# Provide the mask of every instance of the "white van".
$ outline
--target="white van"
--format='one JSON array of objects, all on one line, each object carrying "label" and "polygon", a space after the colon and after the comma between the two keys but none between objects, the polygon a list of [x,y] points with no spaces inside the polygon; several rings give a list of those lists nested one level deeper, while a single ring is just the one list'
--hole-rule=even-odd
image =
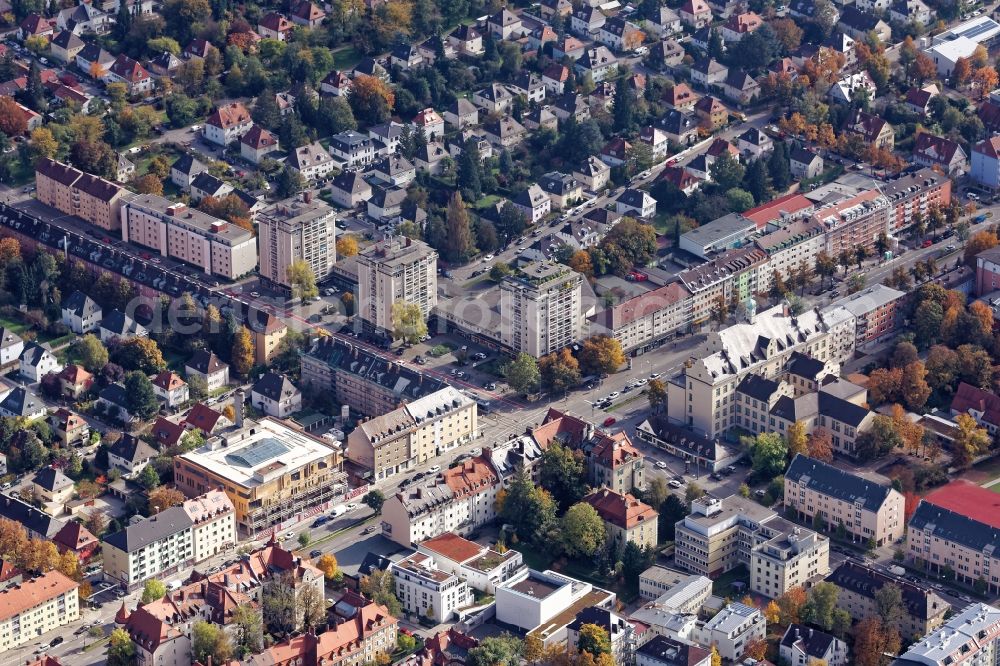
[{"label": "white van", "polygon": [[168,591],[175,591],[181,588],[182,583],[178,580],[175,580],[168,583],[167,587]]},{"label": "white van", "polygon": [[332,517],[337,517],[346,513],[348,509],[343,505],[338,505],[329,512]]}]

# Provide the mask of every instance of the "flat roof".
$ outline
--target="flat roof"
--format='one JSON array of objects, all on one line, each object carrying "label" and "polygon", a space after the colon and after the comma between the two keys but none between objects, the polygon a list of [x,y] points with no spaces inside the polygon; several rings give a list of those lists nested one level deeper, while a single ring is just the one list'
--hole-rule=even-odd
[{"label": "flat roof", "polygon": [[233,483],[246,487],[254,487],[264,482],[264,476],[281,470],[284,474],[325,459],[336,451],[321,441],[272,419],[266,418],[258,422],[249,422],[242,431],[227,432],[218,438],[214,438],[198,449],[184,454],[179,458],[201,467]]},{"label": "flat roof", "polygon": [[561,585],[556,585],[544,580],[539,579],[534,574],[530,574],[525,579],[509,587],[513,590],[540,600],[546,598],[562,587]]},{"label": "flat roof", "polygon": [[703,247],[713,246],[721,241],[726,241],[741,234],[748,234],[756,229],[756,224],[751,220],[746,219],[738,213],[730,213],[706,224],[695,228],[683,234],[681,238]]},{"label": "flat roof", "polygon": [[134,194],[125,198],[126,205],[143,209],[156,217],[168,220],[174,224],[230,244],[253,240],[253,236],[250,231],[187,205],[173,202],[161,196],[150,194]]}]

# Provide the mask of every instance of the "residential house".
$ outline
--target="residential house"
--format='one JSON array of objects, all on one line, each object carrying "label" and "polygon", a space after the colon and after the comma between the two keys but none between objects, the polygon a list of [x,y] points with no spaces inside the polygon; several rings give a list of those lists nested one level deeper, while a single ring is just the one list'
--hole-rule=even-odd
[{"label": "residential house", "polygon": [[542,18],[550,22],[553,16],[557,16],[567,17],[572,13],[573,9],[572,3],[567,0],[542,0],[541,4],[539,8]]},{"label": "residential house", "polygon": [[389,59],[390,65],[397,67],[405,71],[418,67],[424,63],[424,59],[416,45],[405,43],[397,43],[391,50]]},{"label": "residential house", "polygon": [[756,127],[751,127],[741,134],[737,139],[737,148],[748,162],[755,160],[772,151],[774,147],[771,137]]},{"label": "residential house", "polygon": [[573,93],[565,93],[554,99],[551,108],[553,113],[559,121],[564,121],[573,116],[578,123],[586,120],[590,118],[590,107],[586,100],[581,94]]},{"label": "residential house", "polygon": [[789,664],[803,664],[821,662],[831,666],[847,666],[850,662],[848,658],[848,649],[845,642],[825,632],[803,625],[793,623],[789,625],[779,644],[780,657],[783,662]]},{"label": "residential house", "polygon": [[450,105],[445,110],[443,115],[446,123],[459,130],[479,124],[479,110],[473,103],[463,97],[459,97]]},{"label": "residential house", "polygon": [[279,150],[279,143],[277,138],[267,130],[258,125],[254,125],[248,132],[241,137],[240,142],[240,152],[242,157],[253,164],[258,165],[269,154]]},{"label": "residential house", "polygon": [[553,48],[553,57],[557,59],[568,58],[574,61],[582,57],[585,49],[585,44],[574,36],[566,34],[562,39],[557,42]]},{"label": "residential house", "polygon": [[287,418],[302,409],[302,392],[283,375],[273,372],[267,372],[252,387],[250,397],[252,406],[270,416],[277,418]]},{"label": "residential house", "polygon": [[707,26],[711,23],[713,18],[711,9],[705,0],[686,0],[679,10],[679,16],[682,23],[692,29],[695,30],[703,28]]},{"label": "residential house", "polygon": [[969,174],[972,180],[979,184],[992,189],[1000,188],[1000,137],[995,136],[977,143],[972,149],[971,167]]},{"label": "residential house", "polygon": [[609,184],[611,167],[598,157],[592,156],[586,159],[582,165],[573,171],[573,177],[577,179],[588,192],[598,192],[604,189]]},{"label": "residential house", "polygon": [[354,208],[370,199],[372,195],[372,187],[359,173],[351,171],[344,171],[333,179],[330,183],[330,196],[334,203],[345,208]]},{"label": "residential house", "polygon": [[292,33],[295,27],[294,24],[282,15],[272,11],[263,16],[258,23],[257,32],[261,37],[278,41],[283,42],[289,41]]},{"label": "residential house", "polygon": [[173,372],[168,370],[164,370],[157,375],[152,381],[153,389],[158,398],[161,399],[168,408],[175,408],[181,406],[189,400],[189,386],[180,376]]},{"label": "residential house", "polygon": [[290,13],[291,20],[296,24],[310,28],[316,28],[320,26],[326,15],[325,11],[318,5],[308,0],[301,0],[292,3]]},{"label": "residential house", "polygon": [[121,53],[108,68],[106,78],[108,83],[124,83],[130,96],[144,96],[153,91],[153,78],[141,64]]},{"label": "residential house", "polygon": [[604,163],[610,167],[615,167],[624,164],[628,158],[631,150],[631,144],[622,138],[616,137],[607,142],[601,151],[600,158]]},{"label": "residential house", "polygon": [[477,106],[484,109],[490,114],[501,114],[507,111],[511,105],[513,97],[508,89],[503,84],[497,83],[493,83],[486,87],[473,93],[472,102]]},{"label": "residential house", "polygon": [[81,335],[95,330],[101,321],[102,315],[100,306],[88,296],[79,291],[74,291],[62,304],[62,323],[77,335]]},{"label": "residential house", "polygon": [[502,40],[515,39],[523,35],[525,31],[522,22],[521,17],[516,13],[505,7],[488,18],[486,23],[488,31],[498,40]]},{"label": "residential house", "polygon": [[121,384],[111,384],[99,391],[97,403],[101,413],[105,414],[111,420],[117,420],[123,423],[128,423],[134,420],[135,417],[129,412],[129,400],[126,392]]},{"label": "residential house", "polygon": [[68,64],[75,61],[77,54],[87,45],[78,35],[71,31],[64,30],[54,36],[49,44],[50,53],[56,59],[65,64]]},{"label": "residential house", "polygon": [[890,19],[901,24],[919,24],[925,26],[930,25],[934,17],[933,11],[921,0],[894,0],[890,8],[889,13]]},{"label": "residential house", "polygon": [[837,25],[845,34],[856,40],[864,40],[868,34],[873,33],[884,43],[891,43],[891,29],[889,25],[875,15],[864,12],[851,5],[845,5],[842,10]]},{"label": "residential house", "polygon": [[721,36],[724,42],[729,43],[740,41],[744,36],[753,32],[763,25],[763,21],[759,15],[752,11],[742,13],[733,12],[722,26],[721,32]]},{"label": "residential house", "polygon": [[544,190],[538,184],[534,184],[517,194],[511,201],[525,216],[530,224],[535,224],[542,220],[551,211],[551,200]]},{"label": "residential house", "polygon": [[907,92],[905,99],[905,108],[912,113],[922,116],[926,116],[929,111],[929,105],[931,100],[940,93],[937,84],[928,84],[921,88],[910,88]]},{"label": "residential house", "polygon": [[414,156],[414,165],[417,170],[426,172],[435,175],[441,172],[445,163],[444,159],[450,156],[448,152],[440,142],[430,142],[419,149]]},{"label": "residential house", "polygon": [[608,488],[600,488],[582,499],[594,508],[605,524],[607,542],[613,547],[619,547],[631,541],[641,548],[657,546],[657,513],[654,509],[627,493],[618,493]]},{"label": "residential house", "polygon": [[[677,67],[683,63],[686,53],[680,43],[674,39],[664,39],[651,46],[654,61],[659,62],[663,71],[667,71]],[[660,9],[669,9],[665,7]]]},{"label": "residential house", "polygon": [[857,109],[847,123],[844,129],[847,132],[857,134],[861,136],[866,145],[891,151],[894,146],[894,133],[892,124],[877,115]]},{"label": "residential house", "polygon": [[96,44],[91,43],[87,43],[76,55],[75,61],[78,69],[94,79],[103,81],[107,79],[110,68],[117,59],[112,55]]},{"label": "residential house", "polygon": [[921,132],[917,134],[913,152],[913,162],[926,167],[939,167],[944,173],[954,176],[964,173],[968,168],[968,160],[965,152],[958,143],[952,140],[934,135],[928,132]]},{"label": "residential house", "polygon": [[77,399],[87,392],[92,388],[94,380],[93,375],[77,364],[69,364],[58,374],[62,389],[61,394],[72,399]]},{"label": "residential house", "polygon": [[147,64],[148,70],[158,77],[165,78],[172,78],[178,74],[183,63],[177,56],[168,51],[164,51],[149,60]]},{"label": "residential house", "polygon": [[54,34],[56,27],[54,23],[36,13],[30,13],[20,23],[17,33],[18,38],[23,42],[30,37],[50,37]]},{"label": "residential house", "polygon": [[599,29],[597,35],[597,41],[611,49],[618,52],[632,51],[640,46],[644,38],[644,34],[639,26],[618,15],[607,19]]},{"label": "residential house", "polygon": [[279,346],[288,332],[288,328],[276,315],[258,310],[249,310],[245,325],[250,331],[253,338],[255,351],[255,365],[267,365],[279,350]]},{"label": "residential house", "polygon": [[527,130],[518,121],[511,117],[506,117],[487,123],[483,128],[484,134],[487,139],[493,146],[499,150],[506,148],[510,148],[521,143],[527,134]]},{"label": "residential house", "polygon": [[552,209],[559,210],[571,207],[582,195],[582,188],[580,183],[575,177],[557,172],[551,172],[544,175],[539,181],[539,186],[549,196]]},{"label": "residential house", "polygon": [[205,123],[203,131],[206,140],[221,146],[227,146],[249,132],[254,124],[249,112],[241,102],[233,102],[218,107],[211,113]]},{"label": "residential house", "polygon": [[185,153],[178,158],[171,166],[170,178],[172,183],[178,187],[183,191],[189,190],[194,178],[199,174],[207,171],[208,167],[190,154]]},{"label": "residential house", "polygon": [[711,58],[702,58],[694,62],[691,68],[691,78],[694,83],[706,87],[717,85],[722,86],[725,82],[729,73],[728,67]]},{"label": "residential house", "polygon": [[124,476],[130,478],[137,476],[149,463],[159,455],[158,451],[139,437],[126,433],[108,448],[108,460],[111,467],[119,469]]},{"label": "residential house", "polygon": [[581,77],[590,74],[592,80],[595,84],[600,83],[617,71],[618,65],[617,59],[605,46],[595,46],[585,50],[583,54],[573,65]]},{"label": "residential house", "polygon": [[458,54],[473,57],[481,56],[485,51],[483,44],[482,35],[476,26],[462,24],[455,28],[447,37],[448,42],[454,47]]},{"label": "residential house", "polygon": [[[635,666],[711,666],[712,660],[712,654],[710,650],[666,637],[657,633],[635,650]],[[758,662],[759,666],[765,666],[764,662]]]},{"label": "residential house", "polygon": [[406,198],[406,190],[402,188],[375,186],[372,191],[372,195],[367,202],[367,215],[375,221],[383,222],[401,215],[403,202]]},{"label": "residential house", "polygon": [[801,146],[795,146],[789,151],[790,165],[790,170],[792,177],[799,180],[817,178],[823,171],[824,163],[822,158],[817,154]]},{"label": "residential house", "polygon": [[221,361],[213,352],[206,350],[199,350],[192,355],[185,365],[185,373],[188,378],[195,377],[205,382],[206,390],[210,392],[223,387],[229,383],[229,366]]},{"label": "residential house", "polygon": [[416,178],[416,169],[411,162],[401,155],[392,155],[381,159],[371,165],[370,170],[371,176],[385,187],[405,187]]},{"label": "residential house", "polygon": [[24,387],[18,386],[6,394],[0,402],[0,416],[12,418],[22,418],[28,421],[33,421],[44,417],[47,410],[45,402]]},{"label": "residential house", "polygon": [[[313,181],[322,179],[334,172],[335,160],[319,142],[313,142],[306,145],[298,147],[291,151],[286,164],[297,171],[308,181]],[[335,155],[343,146],[337,142],[341,134],[330,138],[330,149]]]},{"label": "residential house", "polygon": [[750,104],[760,93],[760,86],[755,79],[746,72],[740,69],[730,69],[723,84],[724,93],[729,99],[741,104]]},{"label": "residential house", "polygon": [[60,407],[49,415],[48,423],[57,441],[64,447],[70,447],[78,445],[87,441],[90,433],[89,426],[84,417],[66,408]]},{"label": "residential house", "polygon": [[[47,348],[36,343],[31,343],[25,346],[21,341],[22,352],[19,358],[19,373],[31,383],[35,383],[41,381],[43,377],[51,373],[57,373],[62,370],[62,366],[54,354]],[[0,356],[7,350],[0,347]],[[6,330],[1,333],[6,334]]]},{"label": "residential house", "polygon": [[337,70],[333,70],[320,82],[320,90],[321,94],[327,94],[335,96],[345,96],[349,93],[351,85],[351,80],[344,72]]},{"label": "residential house", "polygon": [[102,342],[107,344],[116,339],[122,341],[136,337],[145,337],[149,334],[146,328],[139,324],[133,319],[116,308],[103,317],[99,326],[99,336]]},{"label": "residential house", "polygon": [[31,488],[33,495],[44,503],[53,503],[61,506],[71,499],[75,491],[74,482],[61,471],[53,467],[45,467],[36,473],[32,479]]},{"label": "residential house", "polygon": [[662,6],[657,9],[653,18],[647,18],[645,25],[652,33],[661,39],[681,34],[682,30],[682,21],[677,10],[671,8],[666,6]]},{"label": "residential house", "polygon": [[686,83],[677,83],[664,91],[663,98],[664,105],[668,108],[687,112],[693,109],[699,98],[690,88]]},{"label": "residential house", "polygon": [[558,117],[550,110],[550,106],[537,106],[522,117],[523,124],[527,130],[534,131],[543,128],[557,130],[558,126]]},{"label": "residential house", "polygon": [[566,628],[566,644],[568,649],[575,649],[578,645],[582,628],[586,625],[600,627],[609,639],[611,655],[615,664],[634,664],[634,652],[637,641],[635,637],[636,627],[629,620],[610,609],[597,606],[589,606],[579,611],[572,622]]},{"label": "residential house", "polygon": [[698,100],[694,108],[696,115],[700,119],[699,126],[711,132],[724,127],[728,122],[728,108],[718,99],[710,95],[707,95]]},{"label": "residential house", "polygon": [[655,214],[657,202],[648,192],[634,188],[626,188],[616,201],[616,211],[623,214],[650,220]]}]

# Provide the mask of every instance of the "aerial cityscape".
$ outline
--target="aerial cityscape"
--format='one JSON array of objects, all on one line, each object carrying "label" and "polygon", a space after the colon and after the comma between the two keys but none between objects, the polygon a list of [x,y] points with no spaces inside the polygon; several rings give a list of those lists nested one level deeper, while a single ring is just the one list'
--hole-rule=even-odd
[{"label": "aerial cityscape", "polygon": [[0,0],[0,666],[998,666],[1000,650],[1000,5],[968,0],[364,0],[249,2],[207,0]]}]

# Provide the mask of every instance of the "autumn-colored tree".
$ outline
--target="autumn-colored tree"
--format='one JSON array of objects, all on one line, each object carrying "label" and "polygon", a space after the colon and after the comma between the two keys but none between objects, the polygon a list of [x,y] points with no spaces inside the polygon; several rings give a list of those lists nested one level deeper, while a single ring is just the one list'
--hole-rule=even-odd
[{"label": "autumn-colored tree", "polygon": [[791,458],[800,453],[805,455],[808,451],[808,444],[806,432],[805,423],[801,421],[796,421],[790,425],[786,433],[786,439],[788,446],[788,455]]},{"label": "autumn-colored tree", "polygon": [[778,604],[775,600],[770,600],[764,610],[765,619],[768,624],[775,624],[779,622],[781,617],[781,610]]},{"label": "autumn-colored tree", "polygon": [[577,250],[570,258],[568,262],[569,267],[575,271],[589,278],[594,276],[594,271],[590,255],[586,250]]},{"label": "autumn-colored tree", "polygon": [[853,663],[857,666],[886,666],[892,659],[889,655],[898,654],[901,645],[899,631],[894,627],[884,625],[881,619],[877,616],[869,616],[860,621],[853,629]]},{"label": "autumn-colored tree", "polygon": [[335,556],[331,553],[324,553],[318,560],[316,565],[323,573],[327,580],[331,580],[335,578],[339,570],[338,562]]},{"label": "autumn-colored tree", "polygon": [[80,575],[79,560],[77,554],[71,550],[67,550],[59,556],[59,561],[55,568],[64,575],[73,580],[80,580]]},{"label": "autumn-colored tree", "polygon": [[963,413],[957,415],[954,419],[958,429],[953,441],[953,464],[959,468],[967,467],[974,459],[988,451],[992,441],[987,431],[979,426],[973,417],[968,414]]},{"label": "autumn-colored tree", "polygon": [[0,96],[0,131],[10,137],[21,136],[27,132],[27,121],[25,116],[17,102],[11,96]]},{"label": "autumn-colored tree", "polygon": [[783,118],[779,121],[779,129],[789,134],[798,136],[804,134],[806,123],[804,116],[798,112],[793,112],[790,116]]},{"label": "autumn-colored tree", "polygon": [[616,339],[606,335],[596,335],[584,341],[579,357],[582,372],[589,374],[608,375],[618,370],[626,361],[620,342]]},{"label": "autumn-colored tree", "polygon": [[931,389],[926,381],[927,372],[923,363],[918,360],[909,364],[903,369],[900,384],[900,391],[907,407],[915,411],[922,408],[931,394]]},{"label": "autumn-colored tree", "polygon": [[880,405],[886,402],[897,401],[900,396],[903,377],[902,368],[879,368],[869,373],[868,390],[870,404],[874,406]]},{"label": "autumn-colored tree", "polygon": [[722,659],[720,654],[716,646],[712,644],[710,655],[710,666],[722,666]]},{"label": "autumn-colored tree", "polygon": [[982,99],[991,91],[996,89],[997,85],[1000,80],[995,69],[989,66],[984,66],[973,71],[972,78],[973,88],[976,90],[978,99]]},{"label": "autumn-colored tree", "polygon": [[254,362],[254,344],[250,333],[245,327],[241,327],[234,337],[231,359],[232,367],[235,372],[242,377],[246,377]]},{"label": "autumn-colored tree", "polygon": [[12,262],[21,258],[21,248],[20,243],[16,238],[10,237],[0,239],[0,267],[6,267]]},{"label": "autumn-colored tree", "polygon": [[140,194],[150,194],[162,196],[163,192],[163,181],[154,175],[149,173],[135,179],[132,184],[133,188]]},{"label": "autumn-colored tree", "polygon": [[53,135],[51,130],[45,127],[39,127],[31,131],[30,140],[30,145],[32,157],[36,160],[42,158],[54,158],[60,145]]},{"label": "autumn-colored tree", "polygon": [[355,115],[361,121],[368,122],[377,121],[392,111],[395,101],[395,95],[391,87],[379,78],[361,74],[353,78],[349,100]]},{"label": "autumn-colored tree", "polygon": [[166,486],[158,486],[149,492],[149,506],[152,513],[159,513],[171,507],[179,505],[185,500],[184,494],[177,490]]},{"label": "autumn-colored tree", "polygon": [[922,51],[917,56],[912,69],[912,74],[918,84],[923,84],[924,82],[935,78],[937,74],[936,66],[933,60]]},{"label": "autumn-colored tree", "polygon": [[776,600],[780,610],[780,623],[785,625],[800,622],[801,612],[808,598],[806,591],[799,585],[788,590]]},{"label": "autumn-colored tree", "polygon": [[964,260],[967,265],[974,268],[976,261],[975,257],[980,253],[986,250],[996,247],[1000,242],[995,232],[991,230],[977,232],[972,235],[966,243],[964,255]]},{"label": "autumn-colored tree", "polygon": [[348,234],[337,239],[336,244],[336,253],[338,258],[350,257],[357,255],[359,250],[357,238],[353,234]]},{"label": "autumn-colored tree", "polygon": [[778,41],[787,52],[793,51],[800,46],[803,35],[803,30],[798,26],[794,20],[786,18],[774,20],[769,24]]},{"label": "autumn-colored tree", "polygon": [[768,648],[768,644],[766,640],[762,638],[758,638],[753,640],[747,644],[745,651],[746,655],[758,661],[763,661],[766,657]]},{"label": "autumn-colored tree", "polygon": [[915,454],[919,451],[922,444],[924,433],[924,428],[918,423],[911,421],[906,415],[906,410],[898,403],[891,406],[891,417],[896,431],[904,441],[905,446],[911,453]]},{"label": "autumn-colored tree", "polygon": [[964,58],[958,58],[952,71],[952,79],[956,86],[963,86],[970,80],[972,73],[972,68],[968,59]]}]

